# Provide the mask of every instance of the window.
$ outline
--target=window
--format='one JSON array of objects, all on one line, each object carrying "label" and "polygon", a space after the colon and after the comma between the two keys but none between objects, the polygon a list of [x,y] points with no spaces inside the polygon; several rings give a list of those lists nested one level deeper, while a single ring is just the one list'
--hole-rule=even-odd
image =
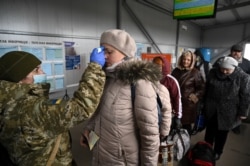
[{"label": "window", "polygon": [[249,60],[250,60],[250,43],[248,43],[245,45],[244,56],[243,54],[244,58],[245,58]]}]

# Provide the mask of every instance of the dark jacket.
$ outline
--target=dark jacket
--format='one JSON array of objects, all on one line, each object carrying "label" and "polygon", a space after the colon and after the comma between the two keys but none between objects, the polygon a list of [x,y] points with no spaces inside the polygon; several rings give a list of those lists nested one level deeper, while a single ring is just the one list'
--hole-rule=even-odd
[{"label": "dark jacket", "polygon": [[242,62],[237,65],[245,72],[250,75],[250,61],[245,58],[242,58]]},{"label": "dark jacket", "polygon": [[178,63],[176,68],[173,70],[172,75],[178,80],[181,91],[182,101],[182,118],[181,120],[182,124],[191,124],[195,122],[196,116],[197,111],[196,113],[198,103],[195,103],[189,100],[189,97],[192,93],[196,95],[199,100],[201,100],[204,94],[205,87],[204,81],[202,77],[200,72],[195,67],[194,69],[195,57],[193,54],[193,62],[190,67],[191,68],[184,69],[181,65],[181,60],[182,56],[178,59]]},{"label": "dark jacket", "polygon": [[219,70],[219,68],[213,68],[210,72],[206,83],[205,106],[205,113],[207,118],[209,119],[215,114],[217,114],[218,120],[218,126],[219,130],[230,130],[233,124],[239,116],[247,116],[247,111],[249,107],[250,97],[250,78],[240,67],[236,67],[234,72],[228,76],[223,75]]}]

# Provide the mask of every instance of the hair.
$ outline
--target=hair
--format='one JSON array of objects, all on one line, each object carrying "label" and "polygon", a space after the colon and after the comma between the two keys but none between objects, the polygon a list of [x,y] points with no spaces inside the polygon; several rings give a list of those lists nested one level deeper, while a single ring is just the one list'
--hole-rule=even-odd
[{"label": "hair", "polygon": [[181,59],[182,61],[184,57],[190,56],[191,58],[191,63],[192,65],[195,61],[193,53],[190,51],[184,51],[182,54],[182,59]]},{"label": "hair", "polygon": [[187,56],[191,56],[191,63],[189,67],[190,68],[185,68],[188,69],[189,69],[189,70],[194,68],[195,62],[196,62],[196,58],[195,54],[194,54],[190,51],[189,50],[182,52],[182,53],[178,61],[178,68],[183,69],[185,69],[183,66],[182,62],[183,58]]},{"label": "hair", "polygon": [[155,57],[152,62],[156,64],[158,64],[162,66],[163,65],[163,61],[162,58],[158,57]]}]

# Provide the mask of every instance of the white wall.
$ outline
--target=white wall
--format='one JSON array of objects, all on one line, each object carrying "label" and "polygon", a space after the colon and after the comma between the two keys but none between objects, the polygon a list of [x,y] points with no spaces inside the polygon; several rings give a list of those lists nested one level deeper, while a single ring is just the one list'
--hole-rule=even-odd
[{"label": "white wall", "polygon": [[247,24],[237,24],[229,26],[226,26],[218,28],[209,29],[205,31],[204,30],[202,42],[203,40],[203,46],[208,47],[213,49],[212,57],[212,61],[215,61],[218,57],[227,55],[230,53],[230,49],[232,45],[237,44],[242,44],[243,46],[248,42],[250,41],[250,25],[249,23]]}]

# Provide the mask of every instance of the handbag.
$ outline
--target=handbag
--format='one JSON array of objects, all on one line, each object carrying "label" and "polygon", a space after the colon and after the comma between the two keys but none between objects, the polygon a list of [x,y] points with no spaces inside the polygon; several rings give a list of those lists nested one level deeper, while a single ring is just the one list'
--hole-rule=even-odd
[{"label": "handbag", "polygon": [[173,141],[174,145],[173,148],[173,152],[174,158],[176,161],[180,161],[185,155],[189,149],[190,147],[190,136],[187,131],[186,129],[173,129],[170,133],[168,137],[168,141]]}]

